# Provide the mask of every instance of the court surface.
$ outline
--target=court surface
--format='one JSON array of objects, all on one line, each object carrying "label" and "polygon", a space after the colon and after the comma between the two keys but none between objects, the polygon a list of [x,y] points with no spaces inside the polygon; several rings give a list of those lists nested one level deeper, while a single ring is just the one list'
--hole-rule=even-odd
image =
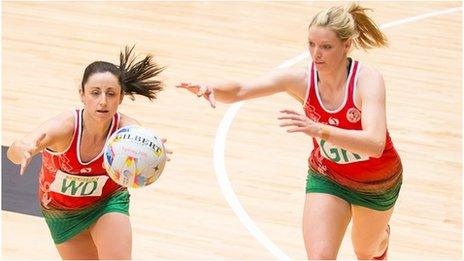
[{"label": "court surface", "polygon": [[[81,107],[78,95],[79,84],[86,65],[98,59],[116,63],[119,51],[125,45],[137,44],[136,51],[141,54],[152,53],[158,62],[168,68],[162,75],[167,87],[153,104],[138,96],[135,102],[125,99],[119,111],[136,118],[143,124],[168,139],[168,146],[175,151],[161,178],[152,186],[132,191],[131,211],[134,259],[272,259],[285,257],[306,259],[301,228],[307,161],[312,145],[310,138],[301,134],[288,134],[278,126],[277,116],[280,109],[290,108],[302,111],[301,106],[289,96],[281,94],[232,105],[219,104],[213,111],[205,101],[173,86],[182,81],[205,82],[226,79],[246,80],[278,66],[306,66],[306,39],[309,20],[317,12],[338,2],[45,2],[3,2],[2,67],[2,145],[7,146],[50,117],[63,111]],[[404,184],[391,222],[392,230],[389,257],[393,259],[462,259],[462,156],[461,152],[462,118],[462,11],[460,2],[396,2],[360,2],[373,10],[372,17],[382,26],[390,41],[390,48],[372,50],[367,53],[356,51],[351,56],[380,69],[386,81],[388,129],[404,164]],[[2,253],[4,259],[59,259],[43,218],[2,210]],[[355,259],[348,232],[340,248],[339,259]],[[38,169],[31,170],[29,178],[36,179]],[[2,177],[19,173],[2,171]]]}]

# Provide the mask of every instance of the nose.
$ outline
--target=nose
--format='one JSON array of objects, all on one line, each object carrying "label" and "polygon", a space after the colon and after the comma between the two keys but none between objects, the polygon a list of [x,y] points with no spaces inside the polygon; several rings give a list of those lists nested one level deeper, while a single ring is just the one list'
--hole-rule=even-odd
[{"label": "nose", "polygon": [[320,49],[319,47],[315,47],[314,50],[314,57],[318,59],[321,58],[322,54]]},{"label": "nose", "polygon": [[107,98],[105,94],[102,94],[100,98],[99,105],[103,107],[106,106],[107,102]]}]

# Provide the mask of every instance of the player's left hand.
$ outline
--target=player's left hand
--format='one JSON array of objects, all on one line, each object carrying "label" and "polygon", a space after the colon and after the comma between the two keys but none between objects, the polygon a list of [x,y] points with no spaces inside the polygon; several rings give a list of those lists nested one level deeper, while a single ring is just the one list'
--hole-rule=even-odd
[{"label": "player's left hand", "polygon": [[164,146],[166,154],[167,161],[170,161],[171,160],[169,156],[167,156],[173,153],[173,151],[169,149],[166,145],[167,140],[166,138],[162,138],[161,140]]},{"label": "player's left hand", "polygon": [[281,127],[289,127],[286,132],[292,133],[297,132],[301,132],[313,137],[318,135],[320,131],[320,127],[319,127],[318,123],[310,119],[305,115],[290,109],[279,110],[281,114],[277,119],[283,121],[278,125]]}]

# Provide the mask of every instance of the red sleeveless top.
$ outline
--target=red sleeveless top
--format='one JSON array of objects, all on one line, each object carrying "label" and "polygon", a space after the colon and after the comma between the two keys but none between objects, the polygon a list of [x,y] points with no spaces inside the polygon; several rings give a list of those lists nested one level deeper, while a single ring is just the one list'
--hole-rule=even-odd
[{"label": "red sleeveless top", "polygon": [[[44,208],[61,209],[80,209],[88,206],[108,196],[117,190],[126,189],[114,182],[108,175],[106,171],[103,167],[103,153],[104,149],[93,159],[88,162],[83,162],[80,158],[80,147],[83,125],[82,123],[83,109],[75,111],[75,120],[73,138],[71,143],[68,148],[63,152],[57,153],[47,149],[43,150],[42,155],[42,164],[39,183],[39,197],[41,204]],[[111,134],[117,130],[120,116],[117,112],[113,117],[107,136],[107,140]]]},{"label": "red sleeveless top", "polygon": [[[402,169],[401,161],[398,154],[393,145],[388,130],[385,134],[386,138],[385,148],[380,158],[375,158],[345,150],[319,138],[313,138],[314,148],[308,160],[310,168],[342,185],[355,189],[365,191],[372,191],[388,189],[392,187],[398,182],[401,177]],[[319,95],[318,84],[318,78],[315,65],[312,62],[308,84],[308,88],[304,108],[306,116],[314,121],[344,129],[357,130],[362,130],[361,110],[355,105],[354,101],[356,89],[357,78],[360,65],[359,61],[351,61],[343,103],[335,110],[329,110],[325,108]]]}]

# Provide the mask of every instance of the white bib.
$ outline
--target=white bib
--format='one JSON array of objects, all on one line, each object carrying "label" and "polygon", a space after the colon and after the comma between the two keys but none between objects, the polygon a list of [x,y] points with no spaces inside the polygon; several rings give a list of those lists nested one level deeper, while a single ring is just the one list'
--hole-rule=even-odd
[{"label": "white bib", "polygon": [[50,184],[50,191],[56,192],[65,195],[75,197],[101,196],[103,188],[105,184],[109,177],[104,175],[98,176],[80,176],[68,174],[58,170],[55,177],[54,181]]},{"label": "white bib", "polygon": [[319,138],[316,138],[317,141],[320,147],[321,155],[325,158],[338,164],[347,164],[355,162],[364,161],[368,160],[369,156],[361,154],[354,153],[341,148],[339,148],[326,141]]}]

